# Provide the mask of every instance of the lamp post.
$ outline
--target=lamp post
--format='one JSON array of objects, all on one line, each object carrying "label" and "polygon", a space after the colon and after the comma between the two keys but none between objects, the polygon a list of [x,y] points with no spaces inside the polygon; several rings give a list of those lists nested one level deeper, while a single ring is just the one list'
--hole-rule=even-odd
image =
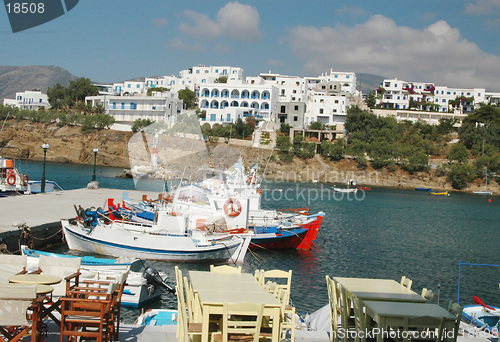
[{"label": "lamp post", "polygon": [[43,167],[41,185],[41,193],[44,193],[45,191],[45,182],[46,184],[45,175],[46,157],[47,150],[49,149],[49,144],[45,143],[41,145],[44,151]]},{"label": "lamp post", "polygon": [[94,154],[94,165],[92,181],[96,181],[96,157],[97,159],[98,148],[94,148],[93,150]]}]

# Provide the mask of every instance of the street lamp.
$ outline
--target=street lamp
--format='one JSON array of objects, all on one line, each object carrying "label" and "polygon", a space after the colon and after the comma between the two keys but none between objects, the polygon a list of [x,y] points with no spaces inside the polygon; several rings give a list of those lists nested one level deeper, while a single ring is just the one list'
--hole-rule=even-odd
[{"label": "street lamp", "polygon": [[93,150],[94,154],[94,167],[92,181],[96,181],[96,161],[98,150],[98,148],[94,148]]},{"label": "street lamp", "polygon": [[41,184],[41,193],[44,193],[45,191],[45,173],[46,159],[46,155],[47,151],[49,148],[49,144],[45,143],[41,145],[44,151],[43,168]]}]

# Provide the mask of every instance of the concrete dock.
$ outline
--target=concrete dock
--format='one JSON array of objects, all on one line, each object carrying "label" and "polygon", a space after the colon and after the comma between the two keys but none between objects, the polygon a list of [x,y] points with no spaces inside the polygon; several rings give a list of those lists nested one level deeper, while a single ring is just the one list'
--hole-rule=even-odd
[{"label": "concrete dock", "polygon": [[[0,198],[0,238],[10,252],[16,252],[19,248],[19,239],[22,231],[16,226],[20,222],[24,222],[30,229],[36,248],[42,248],[48,245],[60,242],[62,237],[60,220],[74,218],[76,214],[74,205],[85,208],[94,207],[106,208],[108,198],[114,198],[116,203],[121,203],[122,195],[125,190],[107,189],[79,189],[75,190],[60,191],[48,193],[13,196]],[[143,194],[147,194],[149,198],[153,199],[158,197],[157,193],[138,191],[128,191],[130,198],[134,201],[140,201]]]}]

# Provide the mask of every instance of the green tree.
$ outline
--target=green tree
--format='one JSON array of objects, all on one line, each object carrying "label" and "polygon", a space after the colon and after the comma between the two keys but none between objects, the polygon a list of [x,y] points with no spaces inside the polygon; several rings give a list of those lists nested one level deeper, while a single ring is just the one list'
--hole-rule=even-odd
[{"label": "green tree", "polygon": [[169,88],[161,87],[152,87],[147,90],[147,96],[152,96],[152,93],[155,92],[169,92],[170,90]]},{"label": "green tree", "polygon": [[292,146],[292,142],[290,141],[290,137],[285,135],[281,135],[277,137],[276,144],[276,148],[278,152],[280,159],[281,160],[285,162],[291,162],[293,159],[293,153],[291,150]]},{"label": "green tree", "polygon": [[366,105],[370,108],[374,108],[376,104],[376,97],[374,89],[373,91],[371,91],[369,95],[366,97],[365,101]]},{"label": "green tree", "polygon": [[61,109],[65,107],[67,103],[66,102],[66,97],[68,92],[67,88],[58,83],[52,87],[49,87],[47,91],[48,99],[49,103],[53,109]]},{"label": "green tree", "polygon": [[134,132],[138,132],[144,130],[142,129],[152,124],[154,122],[148,119],[140,119],[140,118],[135,120],[131,128],[132,131]]},{"label": "green tree", "polygon": [[454,144],[452,148],[448,154],[446,155],[447,159],[451,160],[452,161],[458,161],[459,163],[463,163],[467,162],[469,156],[469,152],[464,144],[459,143],[455,144]]},{"label": "green tree", "polygon": [[97,86],[93,85],[90,79],[81,77],[75,81],[70,80],[68,88],[68,94],[72,101],[74,103],[85,100],[85,97],[90,96],[94,96],[98,95],[98,90]]},{"label": "green tree", "polygon": [[183,103],[186,109],[191,109],[197,107],[197,99],[196,94],[191,90],[186,88],[179,91],[178,94],[179,99],[183,100]]},{"label": "green tree", "polygon": [[314,143],[310,143],[305,141],[303,136],[302,135],[298,135],[294,137],[292,146],[294,155],[302,159],[308,159],[314,157],[316,149],[316,144]]},{"label": "green tree", "polygon": [[309,126],[309,129],[314,130],[323,130],[325,125],[322,123],[318,121],[314,121],[316,122],[311,122]]},{"label": "green tree", "polygon": [[345,141],[342,139],[340,139],[333,143],[326,141],[326,140],[321,143],[321,154],[322,156],[331,160],[336,161],[341,160],[344,156],[344,151]]},{"label": "green tree", "polygon": [[214,83],[227,83],[228,77],[226,76],[222,76],[218,77],[218,78],[214,80]]},{"label": "green tree", "polygon": [[471,180],[472,181],[475,177],[475,170],[473,166],[468,164],[454,164],[449,170],[447,175],[447,179],[451,184],[454,189],[460,190],[465,188]]},{"label": "green tree", "polygon": [[424,171],[428,171],[429,167],[428,163],[429,161],[429,156],[420,150],[416,150],[409,156],[406,162],[402,163],[402,168],[412,174],[415,172]]},{"label": "green tree", "polygon": [[500,126],[500,108],[487,104],[481,104],[481,106],[477,109],[473,113],[468,115],[467,120],[468,121],[484,123],[493,124]]},{"label": "green tree", "polygon": [[280,133],[287,135],[289,135],[290,134],[290,130],[292,126],[288,124],[284,123],[281,123],[280,128]]}]

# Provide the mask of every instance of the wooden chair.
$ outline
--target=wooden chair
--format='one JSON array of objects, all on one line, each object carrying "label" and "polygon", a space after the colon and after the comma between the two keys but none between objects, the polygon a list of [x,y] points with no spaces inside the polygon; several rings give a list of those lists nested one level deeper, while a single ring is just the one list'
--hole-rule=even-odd
[{"label": "wooden chair", "polygon": [[109,341],[115,337],[114,314],[114,306],[118,295],[117,291],[118,287],[118,283],[109,283],[105,297],[101,299],[66,297],[61,298],[61,320],[60,341],[63,342],[65,336],[68,337],[68,342],[71,337],[75,338],[80,337],[96,339],[98,342]]},{"label": "wooden chair", "polygon": [[[186,306],[186,302],[182,295],[182,291],[177,284],[176,286],[177,302],[178,306],[177,329],[177,339],[182,342],[189,342],[190,338],[197,335],[201,336],[202,332],[202,323],[196,323],[192,321],[192,317],[188,315],[188,311]],[[209,333],[212,333],[218,331],[218,325],[210,323],[209,326]]]},{"label": "wooden chair", "polygon": [[[39,314],[38,306],[33,304],[37,296],[36,285],[11,286],[3,283],[0,287],[0,341],[19,341],[22,337],[31,332],[31,341],[36,341],[39,330],[38,325],[39,321],[38,312]],[[31,312],[31,324],[28,317]]]},{"label": "wooden chair", "polygon": [[330,341],[336,340],[336,336],[338,332],[338,319],[341,312],[340,307],[341,309],[338,284],[326,274],[326,280],[328,292],[329,300],[330,314],[331,322],[331,330]]},{"label": "wooden chair", "polygon": [[271,270],[263,272],[260,283],[262,287],[266,288],[267,282],[273,282],[277,285],[271,284],[267,289],[276,296],[277,296],[280,289],[283,289],[290,293],[291,289],[292,270],[287,271],[279,270]]},{"label": "wooden chair", "polygon": [[59,299],[64,296],[68,295],[70,290],[79,285],[80,268],[81,258],[75,258],[53,257],[41,255],[39,258],[39,269],[33,273],[38,273],[57,276],[61,277],[63,281],[58,284],[51,285],[54,289],[47,307],[43,307],[43,315],[49,315],[53,321],[59,324],[59,320],[53,313],[54,309],[60,313],[60,309],[61,303]]},{"label": "wooden chair", "polygon": [[345,332],[354,330],[356,327],[355,322],[355,318],[351,310],[351,304],[347,297],[347,292],[344,287],[338,285],[339,289],[338,293],[339,295],[339,300],[341,307],[341,326],[344,330],[344,334],[343,341],[347,342],[348,338],[348,334]]},{"label": "wooden chair", "polygon": [[216,333],[212,335],[214,341],[219,342],[240,341],[250,341],[259,342],[263,314],[264,304],[242,303],[223,303],[223,312],[221,333]]},{"label": "wooden chair", "polygon": [[16,255],[0,254],[0,284],[9,284],[8,278],[13,275],[21,273],[26,273],[27,255]]},{"label": "wooden chair", "polygon": [[428,288],[423,288],[422,291],[421,296],[426,299],[427,303],[436,303],[437,299],[437,297],[435,293],[431,290],[426,289]]},{"label": "wooden chair", "polygon": [[402,276],[401,281],[400,280],[401,285],[409,289],[410,291],[412,284],[412,280],[406,277],[407,276]]},{"label": "wooden chair", "polygon": [[289,293],[285,290],[281,289],[278,294],[278,298],[281,303],[280,314],[281,312],[280,322],[280,326],[281,338],[282,340],[286,339],[286,334],[287,330],[290,330],[290,342],[295,342],[295,307],[289,306]]},{"label": "wooden chair", "polygon": [[242,270],[241,266],[235,267],[227,265],[223,265],[219,266],[210,265],[210,271],[211,273],[228,274],[241,274],[241,270]]},{"label": "wooden chair", "polygon": [[454,337],[450,339],[446,338],[447,341],[456,342],[458,337],[459,331],[460,322],[462,317],[463,307],[461,306],[457,303],[453,301],[450,301],[448,307],[448,311],[452,314],[456,316],[455,325],[454,323],[453,330],[453,334],[450,335]]}]

